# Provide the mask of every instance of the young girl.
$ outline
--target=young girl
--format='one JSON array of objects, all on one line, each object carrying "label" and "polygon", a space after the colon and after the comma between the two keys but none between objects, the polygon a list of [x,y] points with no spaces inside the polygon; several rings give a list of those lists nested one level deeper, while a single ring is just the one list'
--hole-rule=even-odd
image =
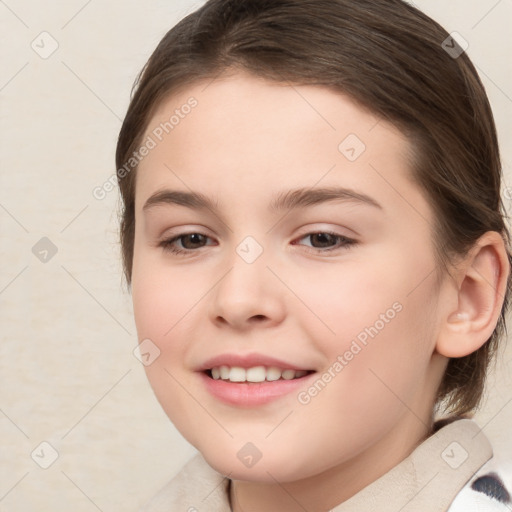
[{"label": "young girl", "polygon": [[[454,511],[461,492],[471,492],[478,510],[510,505],[497,477],[475,483],[492,459],[492,447],[470,415],[480,403],[487,367],[502,336],[509,297],[510,254],[500,198],[500,161],[493,117],[482,85],[460,41],[412,6],[400,0],[210,0],[164,36],[142,72],[119,136],[116,160],[123,202],[121,236],[125,275],[132,292],[137,330],[147,374],[159,402],[182,435],[201,452],[146,506],[145,511],[309,511]],[[444,421],[433,419],[444,410]]]}]

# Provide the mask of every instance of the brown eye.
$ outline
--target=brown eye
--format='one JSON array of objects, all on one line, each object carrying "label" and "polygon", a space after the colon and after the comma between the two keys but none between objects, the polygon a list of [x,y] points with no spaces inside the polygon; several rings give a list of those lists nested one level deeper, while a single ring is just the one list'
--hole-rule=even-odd
[{"label": "brown eye", "polygon": [[323,253],[336,250],[336,249],[347,248],[356,244],[356,241],[335,233],[329,232],[312,232],[314,233],[309,233],[297,240],[302,240],[309,239],[311,244],[304,244],[316,253]]},{"label": "brown eye", "polygon": [[165,240],[164,240],[158,244],[167,252],[178,254],[195,254],[196,250],[208,245],[213,245],[206,242],[211,238],[200,233],[187,233]]},{"label": "brown eye", "polygon": [[201,246],[206,241],[207,237],[201,234],[197,233],[190,233],[192,234],[183,235],[177,238],[182,240],[182,244],[183,248],[188,249],[196,249],[198,245]]},{"label": "brown eye", "polygon": [[330,247],[331,245],[336,243],[338,237],[334,235],[327,233],[316,233],[308,235],[312,243],[312,246],[316,248],[323,248]]}]

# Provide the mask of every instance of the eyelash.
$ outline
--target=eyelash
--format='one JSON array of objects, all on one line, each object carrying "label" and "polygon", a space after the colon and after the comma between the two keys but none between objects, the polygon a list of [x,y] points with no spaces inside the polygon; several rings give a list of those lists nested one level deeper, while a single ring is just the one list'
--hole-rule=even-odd
[{"label": "eyelash", "polygon": [[[348,249],[357,244],[357,241],[354,240],[330,231],[318,231],[307,233],[298,239],[298,241],[313,235],[322,234],[329,235],[341,241],[341,245],[334,247],[322,249],[320,248],[308,248],[307,251],[317,254],[334,251],[343,248]],[[209,237],[198,232],[189,232],[161,241],[158,245],[162,247],[164,251],[172,254],[188,256],[192,255],[198,249],[181,249],[172,244],[185,237],[193,235],[200,235],[207,238]],[[198,248],[200,249],[205,246]]]}]

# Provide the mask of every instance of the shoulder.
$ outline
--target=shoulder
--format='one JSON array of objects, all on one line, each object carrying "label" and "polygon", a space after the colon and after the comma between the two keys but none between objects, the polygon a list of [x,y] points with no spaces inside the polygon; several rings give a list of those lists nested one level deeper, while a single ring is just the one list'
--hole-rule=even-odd
[{"label": "shoulder", "polygon": [[166,512],[170,510],[182,510],[186,512],[196,512],[200,510],[208,510],[212,512],[221,512],[230,511],[228,500],[228,492],[229,480],[209,466],[202,455],[198,453],[183,467],[181,471],[160,490],[139,512]]},{"label": "shoulder", "polygon": [[[512,461],[511,457],[503,458],[496,454],[476,471],[458,493],[447,512],[510,512],[512,508]],[[435,426],[436,431],[457,420],[464,419],[472,419],[472,415],[464,415],[459,417],[451,417],[436,421]]]},{"label": "shoulder", "polygon": [[459,492],[447,512],[510,512],[512,509],[512,460],[503,460],[498,457],[494,456],[476,472],[473,476]]}]

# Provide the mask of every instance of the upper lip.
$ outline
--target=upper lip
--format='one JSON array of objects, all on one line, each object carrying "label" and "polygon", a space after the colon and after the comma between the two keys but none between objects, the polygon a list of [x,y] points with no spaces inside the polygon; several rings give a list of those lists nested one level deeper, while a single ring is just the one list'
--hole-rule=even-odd
[{"label": "upper lip", "polygon": [[198,369],[198,371],[202,371],[209,370],[215,367],[226,366],[235,367],[249,368],[257,366],[274,367],[282,369],[305,370],[310,370],[312,369],[302,365],[296,364],[261,354],[256,353],[246,354],[234,354],[224,353],[211,358],[204,362]]}]

